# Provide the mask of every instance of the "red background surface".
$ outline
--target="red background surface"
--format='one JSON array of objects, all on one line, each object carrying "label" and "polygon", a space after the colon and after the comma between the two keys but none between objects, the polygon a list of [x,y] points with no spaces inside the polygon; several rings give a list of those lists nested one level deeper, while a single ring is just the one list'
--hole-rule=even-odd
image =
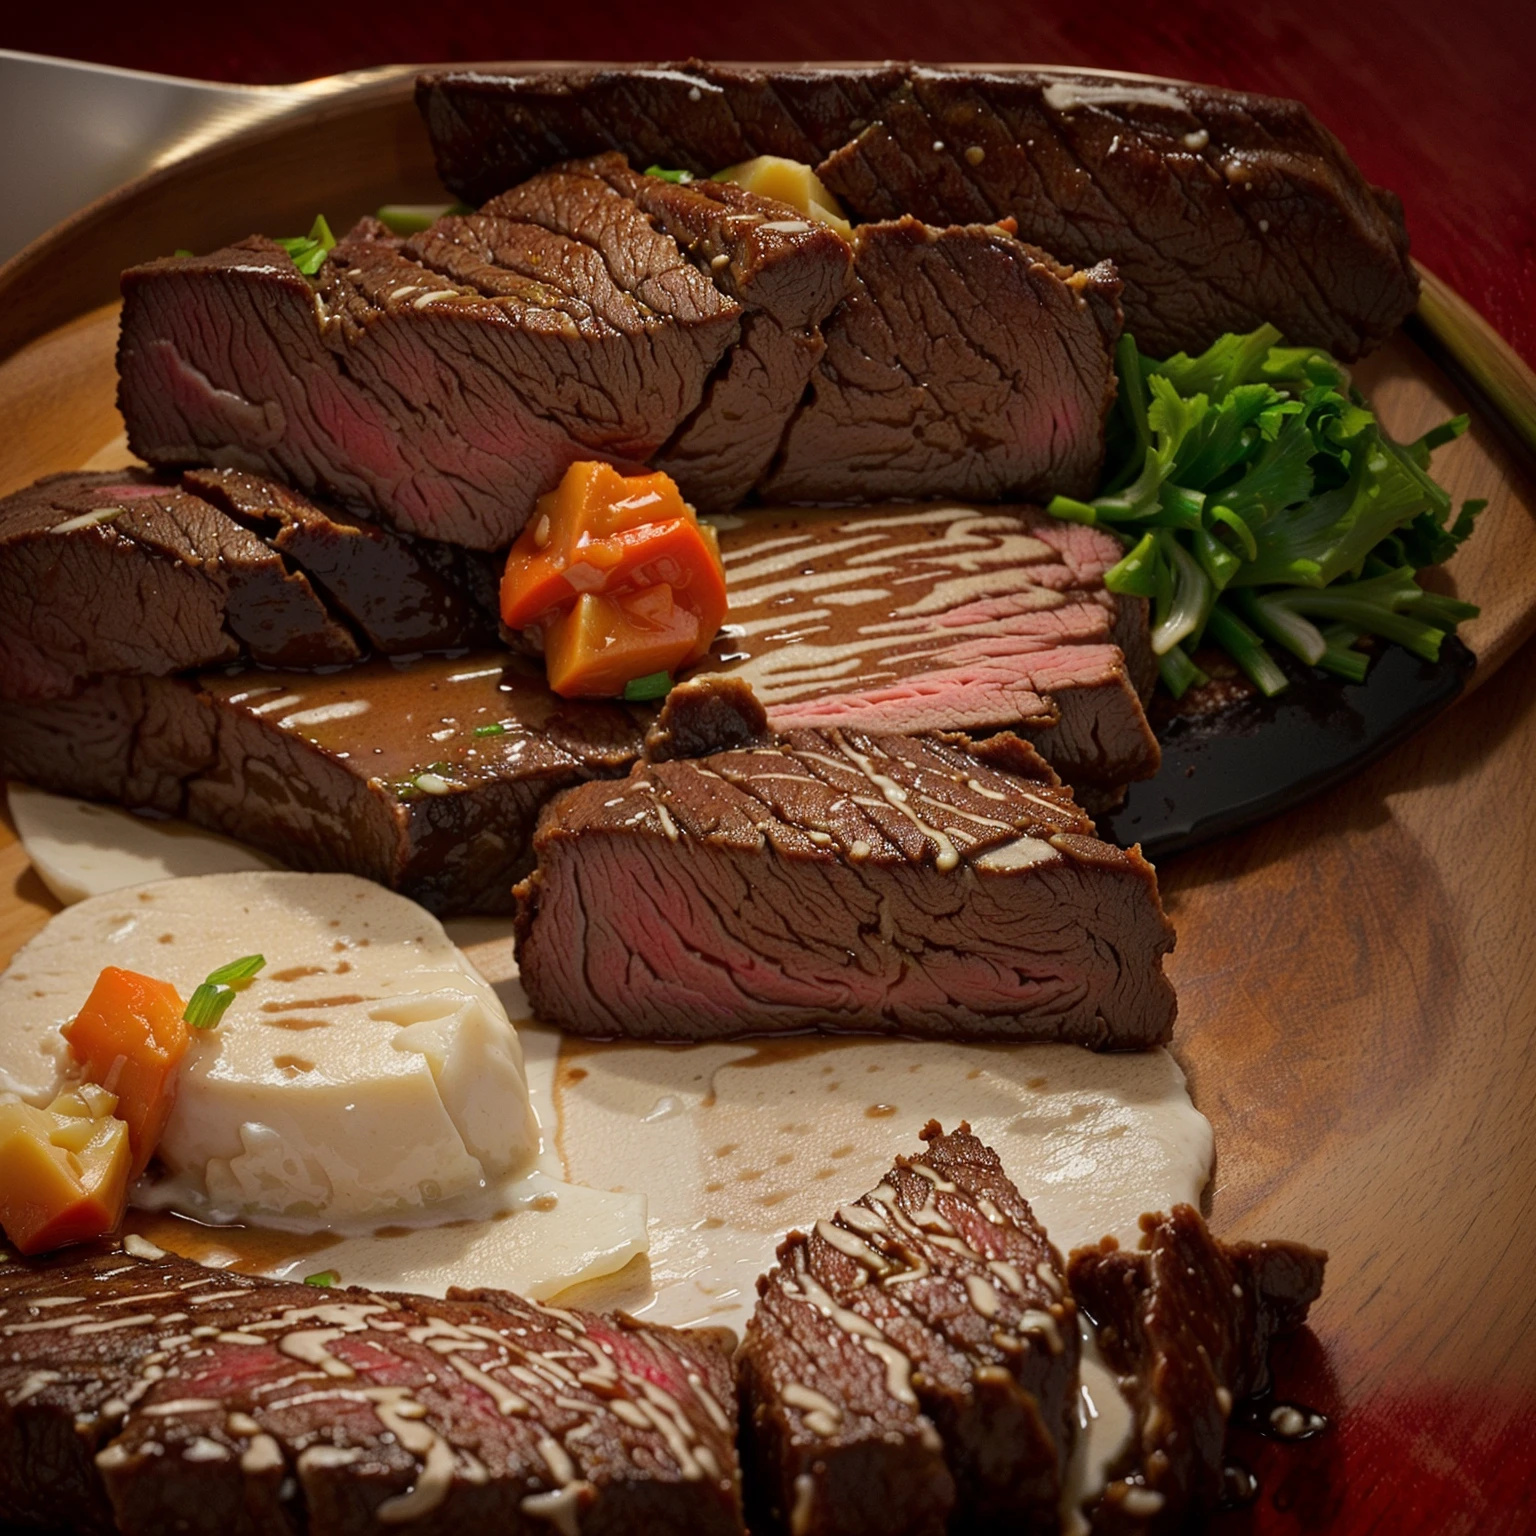
[{"label": "red background surface", "polygon": [[[0,46],[168,73],[246,83],[280,83],[390,62],[603,58],[872,59],[1083,64],[1181,77],[1302,98],[1345,142],[1368,176],[1403,196],[1416,256],[1458,288],[1536,367],[1536,141],[1528,111],[1536,86],[1536,0],[1318,0],[1290,5],[1194,0],[1151,6],[1120,0],[972,4],[930,0],[826,0],[785,4],[679,0],[660,8],[566,0],[538,7],[463,4],[248,6],[177,0],[157,5],[11,7],[0,23]],[[1339,1413],[1330,1363],[1306,1334],[1277,1356],[1280,1395],[1330,1412],[1331,1431],[1305,1446],[1280,1446],[1250,1437],[1236,1449],[1262,1479],[1258,1506],[1216,1522],[1221,1536],[1436,1532],[1451,1536],[1532,1531],[1536,1422],[1526,1403],[1512,1417],[1479,1400],[1423,1390],[1411,1372],[1397,1374]]]},{"label": "red background surface", "polygon": [[0,46],[175,74],[247,83],[282,83],[381,63],[512,59],[662,59],[695,55],[750,60],[917,58],[925,61],[1066,63],[1148,72],[1303,98],[1344,141],[1369,177],[1403,196],[1416,256],[1459,289],[1536,367],[1536,136],[1529,111],[1536,88],[1536,0],[1312,0],[1291,4],[1196,0],[1149,4],[1126,0],[957,0],[756,0],[679,0],[646,6],[586,0],[512,6],[495,0],[366,4],[232,5],[223,0],[178,0],[148,4],[13,4],[0,21]]}]

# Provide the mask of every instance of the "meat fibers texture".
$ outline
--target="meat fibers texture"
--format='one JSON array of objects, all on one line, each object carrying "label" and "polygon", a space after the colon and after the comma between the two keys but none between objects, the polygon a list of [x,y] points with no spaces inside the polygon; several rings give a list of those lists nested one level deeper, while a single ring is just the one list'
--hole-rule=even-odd
[{"label": "meat fibers texture", "polygon": [[1415,307],[1418,286],[1397,197],[1368,183],[1335,137],[1300,102],[1148,77],[1030,68],[938,68],[908,64],[783,68],[688,63],[527,71],[514,67],[426,73],[417,93],[444,182],[458,195],[477,202],[561,159],[617,150],[638,165],[659,163],[704,175],[763,153],[809,162],[856,221],[916,218],[938,227],[1016,219],[1019,237],[1082,269],[1109,260],[1121,276],[1126,327],[1151,356],[1201,350],[1222,334],[1272,322],[1290,343],[1320,346],[1348,360],[1380,344]]},{"label": "meat fibers texture", "polygon": [[947,1136],[930,1121],[920,1157],[900,1158],[880,1186],[780,1245],[777,1266],[759,1281],[759,1300],[738,1359],[749,1502],[767,1513],[769,1527],[809,1536],[926,1536],[948,1530],[1053,1531],[1076,1426],[1079,1344],[1075,1306],[1066,1291],[1062,1261],[994,1154],[963,1125]]},{"label": "meat fibers texture", "polygon": [[1126,1050],[1164,1043],[1172,1030],[1176,1000],[1161,965],[1174,935],[1159,903],[1154,872],[1138,853],[1104,843],[1037,752],[1010,734],[975,743],[958,736],[878,736],[838,729],[789,731],[777,745],[637,766],[624,781],[586,785],[552,800],[541,814],[534,842],[537,868],[517,889],[517,955],[534,1013],[576,1034],[693,1041],[815,1029],[967,1040],[1048,1040]]},{"label": "meat fibers texture", "polygon": [[447,1300],[258,1280],[167,1256],[140,1258],[116,1253],[38,1263],[0,1262],[0,1508],[8,1529],[153,1536],[159,1533],[308,1532],[339,1536],[399,1528],[427,1536],[496,1530],[531,1536],[576,1529],[601,1536],[656,1536],[684,1530],[710,1536],[743,1536],[729,1345],[717,1330],[684,1331],[542,1305],[497,1290],[450,1290]]}]

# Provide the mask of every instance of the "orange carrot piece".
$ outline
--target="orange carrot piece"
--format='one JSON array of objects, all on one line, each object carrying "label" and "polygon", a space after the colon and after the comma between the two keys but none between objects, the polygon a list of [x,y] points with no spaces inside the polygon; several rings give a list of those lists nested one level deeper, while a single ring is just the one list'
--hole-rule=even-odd
[{"label": "orange carrot piece", "polygon": [[177,1069],[188,1048],[191,1033],[183,1018],[184,1003],[171,984],[112,966],[101,972],[82,1010],[63,1032],[88,1079],[118,1096],[117,1116],[127,1124],[132,1148],[132,1178],[140,1175],[154,1153],[174,1105]]},{"label": "orange carrot piece", "polygon": [[[670,478],[660,472],[626,477],[604,462],[572,464],[558,489],[541,498],[532,520],[509,554],[501,586],[501,615],[508,628],[542,630],[552,688],[568,696],[620,693],[632,679],[688,664],[704,655],[724,619],[727,603],[724,572],[713,527],[700,523]],[[640,594],[667,588],[671,596],[640,601]],[[691,627],[674,609],[693,615]]]}]

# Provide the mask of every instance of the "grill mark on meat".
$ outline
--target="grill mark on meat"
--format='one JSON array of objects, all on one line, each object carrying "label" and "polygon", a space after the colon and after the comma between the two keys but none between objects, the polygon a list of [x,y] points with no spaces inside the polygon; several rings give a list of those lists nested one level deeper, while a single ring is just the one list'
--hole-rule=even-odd
[{"label": "grill mark on meat", "polygon": [[[582,1513],[618,1529],[644,1517],[665,1528],[741,1534],[728,1357],[719,1338],[543,1307],[496,1291],[452,1291],[446,1301],[345,1291],[317,1305],[305,1287],[257,1280],[229,1292],[216,1311],[244,1329],[190,1336],[171,1331],[182,1314],[147,1306],[108,1334],[84,1335],[81,1320],[112,1301],[155,1298],[201,1284],[194,1265],[166,1256],[125,1267],[105,1258],[0,1267],[0,1324],[14,1340],[0,1379],[12,1424],[0,1424],[0,1484],[8,1513],[25,1524],[70,1519],[74,1529],[148,1533],[172,1519],[191,1532],[226,1529],[241,1513],[260,1524],[350,1532],[432,1516],[450,1524],[510,1524],[517,1510],[546,1519]],[[70,1290],[82,1308],[23,1335],[38,1287]],[[579,1382],[557,1363],[561,1357],[588,1360],[591,1383]],[[535,1393],[525,1398],[503,1384],[516,1371],[533,1378]],[[6,1454],[20,1443],[49,1449],[41,1457]],[[38,1356],[51,1356],[56,1368],[33,1369]],[[290,1355],[312,1368],[289,1369]],[[224,1347],[239,1332],[243,1348]]]},{"label": "grill mark on meat", "polygon": [[[1332,136],[1295,102],[1205,87],[1053,70],[989,71],[906,66],[847,67],[819,72],[722,68],[694,63],[667,69],[565,72],[552,80],[445,74],[425,76],[417,88],[444,180],[462,193],[499,175],[513,180],[569,155],[616,148],[642,162],[659,158],[702,174],[760,152],[808,159],[856,217],[875,220],[910,213],[938,224],[1015,215],[1025,236],[1081,264],[1112,256],[1125,273],[1128,326],[1148,352],[1198,351],[1220,334],[1272,320],[1293,343],[1320,345],[1349,358],[1379,342],[1413,306],[1416,290],[1397,202],[1366,183]],[[1236,192],[1221,168],[1233,157],[1263,162],[1252,191]]]},{"label": "grill mark on meat", "polygon": [[[743,1395],[749,1491],[760,1505],[800,1508],[805,1532],[878,1530],[890,1509],[841,1510],[862,1457],[900,1455],[918,1464],[942,1449],[942,1461],[926,1480],[934,1518],[965,1529],[1052,1527],[1074,1432],[1078,1358],[1074,1303],[1065,1297],[1061,1260],[993,1154],[962,1127],[948,1137],[932,1122],[921,1133],[929,1148],[919,1159],[901,1159],[877,1188],[779,1247],[777,1267],[759,1282],[759,1301],[738,1359]],[[849,1345],[872,1352],[884,1370],[884,1413],[871,1413],[865,1374],[851,1368]],[[822,1346],[813,1358],[798,1344],[808,1327]],[[991,1280],[999,1267],[1018,1284],[1000,1291]],[[870,1440],[893,1449],[874,1453]]]},{"label": "grill mark on meat", "polygon": [[[519,889],[518,956],[534,1011],[578,1033],[696,1039],[805,1027],[977,1038],[1069,1038],[1098,1046],[1145,1031],[1160,1039],[1171,1019],[1171,994],[1157,964],[1171,937],[1155,905],[1140,911],[1151,877],[1133,858],[1094,841],[1089,824],[1029,749],[1012,737],[975,749],[957,738],[923,740],[801,730],[780,745],[642,766],[620,785],[589,786],[550,803],[535,838],[539,869]],[[1098,937],[1105,930],[1126,930],[1119,947]]]}]

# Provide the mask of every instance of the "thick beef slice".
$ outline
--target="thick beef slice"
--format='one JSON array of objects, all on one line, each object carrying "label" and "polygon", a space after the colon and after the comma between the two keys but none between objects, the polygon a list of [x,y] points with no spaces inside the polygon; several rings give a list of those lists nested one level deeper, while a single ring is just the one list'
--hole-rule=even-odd
[{"label": "thick beef slice", "polygon": [[584,786],[550,802],[534,837],[538,868],[518,889],[518,958],[536,1013],[578,1034],[665,1039],[703,1039],[810,1029],[895,1033],[940,1038],[1073,1041],[1098,1048],[1132,1048],[1163,1042],[1171,1031],[1175,999],[1160,964],[1174,937],[1159,905],[1153,872],[1137,853],[1106,846],[1039,755],[1011,734],[972,744],[962,737],[872,736],[849,730],[789,731],[781,745],[637,766],[623,782]]},{"label": "thick beef slice", "polygon": [[745,312],[741,340],[718,367],[701,405],[652,462],[675,478],[687,499],[701,510],[727,509],[743,499],[764,476],[824,348],[820,326],[850,291],[853,253],[842,236],[787,204],[711,180],[681,184],[634,172],[622,156],[611,154],[582,163],[650,214]]},{"label": "thick beef slice", "polygon": [[296,868],[351,872],[377,880],[440,913],[509,911],[512,885],[531,866],[531,836],[539,809],[552,794],[590,778],[621,774],[641,751],[641,728],[621,705],[556,700],[533,668],[520,660],[484,654],[456,660],[423,660],[404,670],[379,661],[326,677],[266,672],[204,674],[196,680],[112,677],[87,686],[72,698],[4,706],[0,773],[50,790],[175,815],[264,849]]},{"label": "thick beef slice", "polygon": [[338,1536],[399,1526],[431,1535],[479,1529],[532,1533],[578,1529],[594,1533],[742,1532],[729,1365],[721,1338],[537,1305],[504,1292],[450,1292],[447,1300],[343,1290],[329,1292],[209,1270],[173,1257],[142,1259],[116,1255],[0,1268],[0,1474],[6,1518],[26,1528],[137,1532],[314,1531]]},{"label": "thick beef slice", "polygon": [[1112,1241],[1072,1252],[1068,1272],[1071,1291],[1095,1325],[1100,1349],[1133,1407],[1135,1429],[1122,1465],[1091,1513],[1093,1529],[1107,1533],[1173,1533],[1216,1508],[1223,1489],[1223,1449],[1233,1405],[1267,1386],[1269,1346],[1274,1336],[1300,1327],[1322,1286],[1326,1254],[1291,1242],[1224,1243],[1211,1236],[1197,1210],[1177,1205],[1169,1215],[1143,1215],[1141,1248],[1123,1252]]},{"label": "thick beef slice", "polygon": [[1118,282],[1108,265],[1073,274],[994,224],[936,228],[902,217],[854,231],[856,288],[825,328],[827,351],[812,377],[811,397],[794,418],[762,491],[771,500],[827,503],[948,496],[984,500],[1090,494],[1103,459],[1105,418],[1114,398],[1113,348],[1119,333]]},{"label": "thick beef slice", "polygon": [[[848,1366],[866,1355],[879,1367],[885,1418],[897,1420],[910,1451],[890,1445],[886,1457],[912,1456],[914,1473],[936,1446],[923,1430],[933,1426],[953,1485],[950,1530],[1054,1530],[1065,1466],[1074,1439],[1079,1349],[1074,1304],[1067,1295],[1061,1260],[993,1152],[962,1127],[947,1136],[932,1122],[922,1134],[929,1147],[918,1159],[901,1159],[878,1188],[780,1246],[778,1268],[759,1283],[760,1301],[741,1352],[743,1408],[752,1491],[782,1517],[798,1509],[810,1531],[842,1531],[838,1518],[862,1489],[859,1461],[849,1456],[882,1430],[878,1416],[852,1410],[851,1396],[869,1396],[868,1369]],[[904,1502],[892,1499],[849,1529],[880,1530],[882,1517],[903,1528]],[[814,1352],[796,1348],[798,1334],[827,1339]],[[913,1423],[904,1425],[889,1403],[904,1406]],[[942,1480],[930,1472],[927,1486],[941,1490]]]},{"label": "thick beef slice", "polygon": [[1334,137],[1297,102],[1210,87],[1058,69],[944,69],[892,64],[808,70],[729,67],[695,62],[670,67],[426,74],[417,89],[444,181],[473,201],[568,157],[617,150],[640,164],[660,162],[703,174],[763,152],[809,161],[858,219],[892,219],[908,214],[938,225],[1017,219],[1021,236],[1080,267],[1112,259],[1124,280],[1126,325],[1148,353],[1201,349],[1222,332],[1273,322],[1295,343],[1319,345],[1350,358],[1378,343],[1413,309],[1417,290],[1397,199],[1368,184]]},{"label": "thick beef slice", "polygon": [[72,474],[49,477],[0,501],[0,698],[42,699],[66,694],[92,674],[127,672],[156,675],[248,657],[273,666],[304,667],[341,664],[358,658],[359,646],[348,628],[333,618],[303,572],[291,568],[283,556],[217,508],[178,488],[129,474]]},{"label": "thick beef slice", "polygon": [[456,649],[494,640],[496,632],[496,569],[490,558],[452,546],[404,536],[335,508],[325,507],[276,482],[237,470],[191,470],[182,477],[183,487],[220,508],[262,538],[307,575],[380,654],[395,655]]},{"label": "thick beef slice", "polygon": [[1030,507],[890,506],[856,513],[767,510],[720,522],[718,532],[729,585],[729,613],[703,669],[750,683],[775,729],[842,727],[872,731],[1020,729],[1079,792],[1105,792],[1156,771],[1160,754],[1137,692],[1155,673],[1144,601],[1115,598],[1103,588],[1103,572],[1123,554],[1117,540],[1100,530],[1058,521]]},{"label": "thick beef slice", "polygon": [[594,200],[591,178],[540,177],[517,204],[445,221],[405,245],[366,220],[335,248],[314,283],[302,276],[279,246],[258,237],[209,256],[160,260],[125,273],[119,397],[133,449],[151,462],[268,470],[307,492],[326,494],[416,534],[482,549],[502,548],[516,536],[536,500],[577,459],[645,460],[698,405],[713,367],[739,335],[740,306],[720,292],[633,203],[615,193]]}]

